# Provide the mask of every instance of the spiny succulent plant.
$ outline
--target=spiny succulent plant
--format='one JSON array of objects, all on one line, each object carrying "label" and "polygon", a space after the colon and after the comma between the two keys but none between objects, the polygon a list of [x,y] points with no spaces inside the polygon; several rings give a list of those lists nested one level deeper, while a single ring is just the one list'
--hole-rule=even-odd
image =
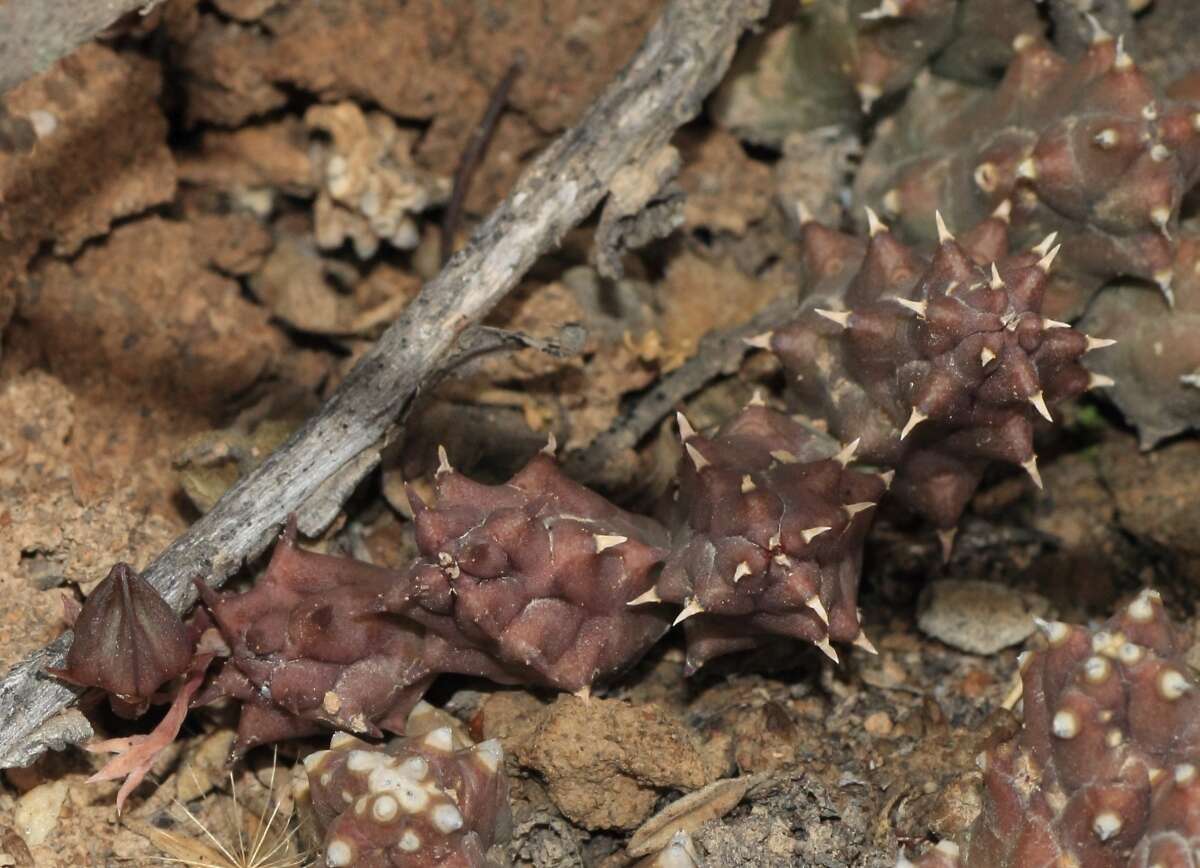
[{"label": "spiny succulent plant", "polygon": [[1196,340],[1200,327],[1200,228],[1186,222],[1180,233],[1174,264],[1177,303],[1173,311],[1145,288],[1131,283],[1118,283],[1101,291],[1080,323],[1081,327],[1118,339],[1118,346],[1089,360],[1088,368],[1117,381],[1105,394],[1138,429],[1141,446],[1148,449],[1169,437],[1200,426],[1200,344]]},{"label": "spiny succulent plant", "polygon": [[814,35],[823,41],[835,60],[835,67],[850,79],[866,113],[877,100],[905,89],[932,58],[945,50],[950,55],[941,59],[951,72],[971,80],[986,76],[989,67],[1003,67],[1012,56],[1012,41],[1020,35],[1038,36],[1043,28],[1033,3],[1028,0],[837,0],[812,5],[810,13],[815,20]]},{"label": "spiny succulent plant", "polygon": [[1014,242],[1025,246],[1053,231],[1064,244],[1062,270],[1056,281],[1053,313],[1064,318],[1079,314],[1095,289],[1119,274],[1155,281],[1169,302],[1172,298],[1172,240],[1177,230],[1180,201],[1200,178],[1200,103],[1164,97],[1117,39],[1098,31],[1086,55],[1076,62],[1066,61],[1044,40],[1027,34],[1017,38],[1016,55],[998,89],[962,98],[948,111],[946,94],[932,85],[923,101],[918,93],[898,119],[883,123],[855,184],[859,199],[897,221],[903,235],[913,241],[932,241],[933,212],[940,207],[954,225],[975,225],[1003,202],[1011,202]]},{"label": "spiny succulent plant", "polygon": [[1031,250],[1006,252],[1010,206],[1004,201],[992,215],[957,241],[937,214],[939,242],[930,258],[905,245],[869,210],[870,236],[867,242],[824,228],[802,214],[804,254],[810,286],[797,321],[755,340],[778,355],[793,384],[802,413],[825,420],[832,435],[858,443],[858,456],[865,462],[897,469],[892,494],[934,524],[947,542],[990,460],[1021,466],[1041,486],[1033,440],[1036,424],[1053,422],[1052,406],[1110,381],[1083,368],[1079,361],[1086,352],[1112,344],[1040,315],[1047,278],[1059,250],[1052,235]]},{"label": "spiny succulent plant", "polygon": [[851,642],[874,652],[861,627],[856,603],[863,541],[888,477],[847,469],[855,450],[853,443],[831,458],[813,432],[798,421],[767,407],[758,398],[709,438],[696,433],[682,413],[678,418],[685,454],[680,463],[678,490],[673,503],[671,552],[654,587],[633,602],[639,605],[666,601],[682,607],[675,622],[683,622],[687,640],[687,666],[692,672],[714,656],[754,646],[765,636],[784,636],[811,642],[836,662],[838,657],[830,641]]},{"label": "spiny succulent plant", "polygon": [[[1182,656],[1190,642],[1185,632],[1170,621],[1156,592],[1146,590],[1097,631],[1055,622],[1042,625],[1049,643],[1044,650],[1022,655],[1024,726],[1016,739],[990,750],[979,759],[984,773],[984,806],[961,849],[948,841],[916,863],[924,868],[1014,868],[1032,866],[1086,866],[1090,868],[1173,868],[1193,865],[1200,838],[1200,688]],[[902,858],[899,866],[914,864]]]},{"label": "spiny succulent plant", "polygon": [[307,805],[323,838],[323,868],[435,868],[486,868],[491,845],[507,838],[511,825],[503,750],[496,739],[473,745],[458,744],[450,727],[438,727],[419,736],[400,739],[385,746],[367,743],[343,732],[333,735],[329,749],[310,754],[303,762],[304,775],[294,788],[297,798]]},{"label": "spiny succulent plant", "polygon": [[420,558],[407,570],[395,571],[348,559],[305,551],[296,546],[294,523],[283,535],[262,578],[246,592],[217,594],[202,586],[203,601],[229,646],[228,657],[196,702],[230,696],[242,702],[237,749],[332,728],[377,737],[385,731],[403,733],[406,716],[438,673],[457,673],[581,693],[636,662],[671,626],[666,606],[631,608],[625,604],[650,588],[654,571],[665,556],[666,533],[656,522],[627,513],[562,474],[551,454],[539,454],[506,485],[479,484],[452,470],[443,450],[436,478],[437,503],[427,507],[411,492]]},{"label": "spiny succulent plant", "polygon": [[492,486],[475,482],[451,468],[444,451],[435,478],[437,502],[428,507],[411,491],[420,559],[385,599],[389,610],[423,625],[429,632],[425,659],[434,670],[479,675],[504,683],[521,683],[578,693],[634,664],[671,626],[666,607],[628,607],[627,603],[650,589],[656,569],[666,555],[667,533],[654,521],[626,512],[563,474],[553,456],[553,442],[505,484]]},{"label": "spiny succulent plant", "polygon": [[196,702],[203,703],[227,695],[242,701],[236,750],[241,753],[257,744],[315,733],[328,726],[377,737],[384,731],[402,732],[408,714],[435,675],[423,661],[424,631],[414,623],[393,617],[380,602],[396,583],[397,573],[358,561],[306,551],[297,547],[295,525],[292,521],[277,544],[266,572],[252,588],[240,593],[217,594],[201,584],[202,599],[228,645],[228,657]]},{"label": "spiny succulent plant", "polygon": [[796,18],[757,38],[749,51],[739,53],[732,72],[713,100],[713,114],[718,123],[750,141],[777,147],[790,132],[811,130],[831,125],[854,126],[882,99],[903,91],[932,59],[938,71],[957,79],[987,82],[1013,58],[1013,40],[1020,35],[1038,35],[1044,30],[1034,0],[826,0],[802,4]]}]

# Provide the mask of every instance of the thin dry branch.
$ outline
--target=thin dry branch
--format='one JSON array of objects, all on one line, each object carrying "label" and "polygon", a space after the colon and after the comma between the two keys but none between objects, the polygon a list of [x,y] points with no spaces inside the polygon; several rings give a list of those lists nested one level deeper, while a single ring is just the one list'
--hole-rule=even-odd
[{"label": "thin dry branch", "polygon": [[678,407],[681,402],[716,378],[734,373],[744,357],[752,348],[747,339],[764,332],[795,314],[797,303],[794,293],[789,293],[767,306],[746,323],[735,327],[710,332],[701,339],[694,354],[683,364],[634,401],[609,429],[598,437],[585,449],[568,456],[564,468],[572,477],[589,484],[611,485],[619,481],[605,476],[606,470],[619,465],[615,460],[620,454],[635,447],[666,416]]},{"label": "thin dry branch", "polygon": [[[478,322],[516,284],[537,259],[598,205],[616,171],[661,149],[678,127],[696,115],[703,99],[723,76],[742,30],[766,13],[769,0],[672,0],[634,58],[581,119],[528,168],[504,202],[479,227],[468,244],[420,294],[357,365],[322,409],[259,467],[236,484],[210,511],[149,565],[144,575],[178,611],[183,611],[193,602],[192,579],[201,576],[216,586],[267,546],[287,515],[300,509],[325,481],[376,443],[466,329]],[[69,633],[21,662],[0,683],[0,767],[28,764],[46,748],[37,729],[74,700],[76,692],[41,673],[48,666],[60,665],[70,641]]]}]

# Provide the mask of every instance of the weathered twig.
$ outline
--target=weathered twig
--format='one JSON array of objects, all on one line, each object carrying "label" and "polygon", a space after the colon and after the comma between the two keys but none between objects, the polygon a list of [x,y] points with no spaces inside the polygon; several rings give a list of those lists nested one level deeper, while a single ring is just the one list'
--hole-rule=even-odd
[{"label": "weathered twig", "polygon": [[473,132],[461,157],[454,176],[451,198],[447,204],[441,224],[440,247],[441,264],[445,266],[454,251],[454,238],[471,183],[496,131],[501,114],[507,103],[509,94],[523,66],[523,57],[518,57],[510,66],[490,96],[483,116],[478,126]]},{"label": "weathered twig", "polygon": [[575,356],[582,352],[587,338],[587,330],[577,324],[566,324],[553,337],[541,338],[521,332],[485,326],[478,327],[464,334],[460,339],[454,355],[450,357],[444,367],[448,372],[460,365],[484,355],[507,350],[534,349],[553,357],[566,358]]},{"label": "weathered twig", "polygon": [[603,477],[605,467],[610,467],[618,454],[632,448],[683,400],[717,377],[733,373],[751,347],[745,340],[795,316],[799,303],[792,292],[770,304],[746,323],[738,327],[711,332],[701,339],[693,356],[643,395],[586,449],[567,456],[565,467],[569,475],[581,481],[591,483],[612,482]]},{"label": "weathered twig", "polygon": [[153,8],[160,0],[6,0],[0,3],[0,96],[16,85],[42,71],[128,13]]},{"label": "weathered twig", "polygon": [[[532,348],[553,356],[568,357],[581,353],[587,333],[581,326],[568,324],[553,338],[539,338],[518,332],[483,326],[472,328],[461,334],[456,346],[421,386],[427,391],[461,365],[488,354],[508,350]],[[298,529],[307,537],[318,537],[334,522],[346,501],[365,477],[379,467],[384,447],[401,431],[404,418],[414,408],[411,402],[399,418],[376,443],[361,452],[322,483],[296,514]]]},{"label": "weathered twig", "polygon": [[[672,0],[633,60],[576,125],[561,136],[528,168],[504,202],[478,227],[470,242],[418,296],[361,360],[318,414],[255,470],[238,482],[218,503],[148,567],[144,576],[181,612],[193,601],[192,578],[203,577],[216,586],[267,546],[287,514],[298,510],[325,481],[377,442],[464,330],[479,321],[521,278],[538,257],[595,208],[618,169],[661,149],[676,129],[698,113],[703,99],[724,74],[742,30],[766,12],[769,0]],[[60,665],[70,641],[69,633],[19,663],[0,684],[0,767],[28,764],[44,749],[44,740],[30,737],[53,715],[70,704],[76,692],[42,674],[45,667]]]}]

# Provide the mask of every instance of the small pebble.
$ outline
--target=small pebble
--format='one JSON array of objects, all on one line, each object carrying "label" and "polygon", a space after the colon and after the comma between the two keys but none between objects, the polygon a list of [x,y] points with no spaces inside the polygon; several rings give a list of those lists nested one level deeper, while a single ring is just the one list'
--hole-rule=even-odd
[{"label": "small pebble", "polygon": [[1050,605],[1045,599],[1033,593],[1023,593],[996,583],[974,580],[946,580],[933,583],[922,593],[919,604],[918,625],[922,632],[959,650],[982,655],[988,655],[1024,641],[1035,629],[1033,618],[1047,614]]},{"label": "small pebble", "polygon": [[866,732],[872,736],[885,737],[890,734],[893,728],[893,724],[889,716],[886,712],[879,711],[868,715],[864,721],[863,727]]},{"label": "small pebble", "polygon": [[42,845],[57,826],[60,813],[68,792],[68,784],[64,781],[52,781],[40,785],[21,796],[17,801],[13,816],[16,828],[28,847],[33,848]]}]

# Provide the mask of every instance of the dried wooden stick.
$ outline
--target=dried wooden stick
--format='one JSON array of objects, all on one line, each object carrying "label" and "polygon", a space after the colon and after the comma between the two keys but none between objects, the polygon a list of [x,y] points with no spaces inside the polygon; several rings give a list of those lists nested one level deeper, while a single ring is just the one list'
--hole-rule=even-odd
[{"label": "dried wooden stick", "polygon": [[[259,467],[242,479],[206,514],[150,564],[144,575],[179,612],[193,602],[192,579],[202,576],[216,587],[269,544],[288,513],[297,511],[322,483],[378,441],[464,330],[478,322],[517,283],[538,257],[596,208],[616,171],[661,149],[677,128],[696,115],[705,97],[725,73],[741,32],[768,11],[769,0],[672,0],[634,58],[573,128],[565,132],[528,168],[504,202],[478,227],[470,241],[421,292],[357,365],[320,411]],[[45,750],[50,739],[38,734],[39,728],[76,698],[73,689],[42,674],[45,667],[61,665],[71,640],[68,633],[14,667],[0,683],[0,768],[28,764]],[[56,731],[59,743],[72,739]]]},{"label": "dried wooden stick", "polygon": [[748,339],[794,317],[799,306],[795,292],[788,292],[785,296],[775,300],[744,324],[731,328],[712,331],[702,338],[691,358],[634,401],[609,428],[586,448],[567,456],[564,469],[575,479],[590,484],[613,484],[616,480],[605,477],[606,470],[614,466],[614,459],[623,452],[633,448],[685,399],[715,379],[735,372],[746,353],[752,349]]},{"label": "dried wooden stick", "polygon": [[440,251],[441,263],[444,267],[454,252],[454,239],[471,183],[496,131],[501,114],[505,107],[512,88],[524,64],[523,57],[518,57],[509,67],[499,83],[490,95],[483,118],[471,136],[455,171],[451,197],[447,204],[441,224]]}]

